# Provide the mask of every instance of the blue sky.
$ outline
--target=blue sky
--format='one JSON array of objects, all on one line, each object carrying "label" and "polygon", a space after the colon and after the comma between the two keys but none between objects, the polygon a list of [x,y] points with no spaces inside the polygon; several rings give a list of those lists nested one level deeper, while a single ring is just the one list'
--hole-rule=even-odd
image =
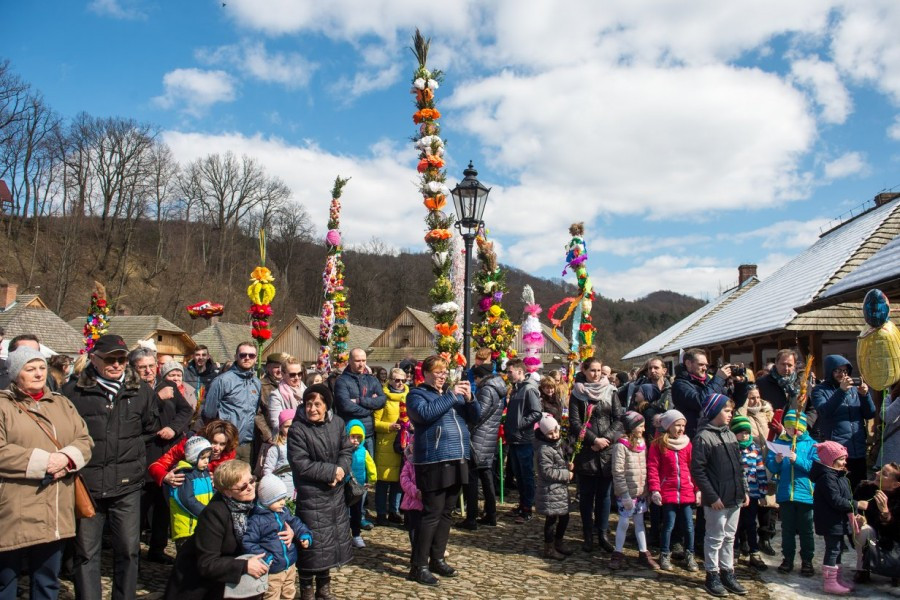
[{"label": "blue sky", "polygon": [[604,296],[634,298],[662,288],[708,298],[736,282],[738,263],[758,263],[763,278],[813,242],[826,222],[900,182],[900,38],[900,2],[871,0],[631,1],[459,0],[439,4],[401,0],[249,0],[157,2],[142,0],[9,2],[2,55],[61,114],[117,115],[153,123],[181,161],[226,150],[253,155],[287,183],[324,232],[331,184],[336,175],[353,177],[344,192],[343,237],[350,244],[377,238],[397,248],[424,250],[424,208],[417,192],[409,84],[415,64],[408,47],[415,26],[433,39],[429,67],[443,69],[446,79],[438,93],[451,187],[471,158],[483,183],[493,187],[485,219],[505,262],[542,276],[559,276],[570,222],[585,220],[594,284]]}]

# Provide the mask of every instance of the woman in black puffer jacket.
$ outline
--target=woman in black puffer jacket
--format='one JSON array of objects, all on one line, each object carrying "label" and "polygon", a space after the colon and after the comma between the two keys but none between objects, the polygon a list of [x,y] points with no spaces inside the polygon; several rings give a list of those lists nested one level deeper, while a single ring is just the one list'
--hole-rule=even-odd
[{"label": "woman in black puffer jacket", "polygon": [[496,526],[496,502],[493,477],[493,463],[497,448],[499,430],[507,397],[507,386],[500,374],[493,374],[491,362],[472,368],[477,387],[476,399],[481,408],[481,415],[476,423],[470,426],[470,444],[471,448],[469,480],[465,488],[466,519],[458,525],[465,529],[476,529],[478,521],[478,486],[481,481],[484,498],[484,515],[480,520],[481,525]]},{"label": "woman in black puffer jacket", "polygon": [[296,490],[297,516],[312,530],[313,542],[309,548],[299,553],[298,565],[301,587],[301,597],[311,597],[314,577],[316,584],[315,598],[331,598],[329,570],[347,563],[352,559],[349,514],[344,496],[344,477],[350,472],[353,449],[345,432],[344,420],[332,413],[333,398],[330,390],[324,383],[308,387],[303,395],[303,407],[297,414],[288,434],[288,460],[292,469]]},{"label": "woman in black puffer jacket", "polygon": [[[617,389],[602,376],[600,359],[590,358],[582,363],[583,382],[575,381],[569,404],[570,442],[574,450],[581,430],[585,429],[581,449],[572,459],[578,479],[579,500],[584,540],[582,548],[587,552],[593,551],[593,528],[597,529],[599,546],[605,551],[612,552],[614,548],[606,538],[609,523],[610,499],[612,480],[611,471],[612,449],[614,444],[625,432],[619,418],[625,413],[618,399]],[[585,419],[589,411],[588,427],[584,428]]]}]

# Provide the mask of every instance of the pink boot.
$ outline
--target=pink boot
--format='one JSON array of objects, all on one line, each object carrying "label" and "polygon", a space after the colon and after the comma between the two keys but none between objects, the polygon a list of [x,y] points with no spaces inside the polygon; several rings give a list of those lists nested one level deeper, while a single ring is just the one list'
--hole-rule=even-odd
[{"label": "pink boot", "polygon": [[822,573],[823,571],[824,589],[825,593],[835,595],[846,595],[850,592],[849,588],[843,586],[838,579],[838,568],[835,566],[823,566]]},{"label": "pink boot", "polygon": [[838,577],[837,579],[839,583],[850,590],[851,592],[855,590],[855,585],[853,581],[852,577],[846,577],[841,564],[837,564],[838,573]]}]

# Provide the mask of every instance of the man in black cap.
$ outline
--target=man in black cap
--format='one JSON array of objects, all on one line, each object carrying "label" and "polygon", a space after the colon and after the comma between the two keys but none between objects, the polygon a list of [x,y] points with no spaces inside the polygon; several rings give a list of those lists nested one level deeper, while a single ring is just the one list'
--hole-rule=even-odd
[{"label": "man in black cap", "polygon": [[106,334],[97,339],[89,358],[89,363],[77,380],[69,382],[63,390],[84,420],[95,443],[91,459],[81,472],[97,507],[95,517],[79,519],[75,540],[75,583],[78,596],[87,599],[98,599],[104,596],[101,585],[101,541],[105,523],[109,525],[114,555],[113,600],[131,600],[136,597],[140,543],[140,497],[147,468],[145,443],[153,438],[159,429],[159,419],[152,391],[128,365],[127,347],[121,336]]}]

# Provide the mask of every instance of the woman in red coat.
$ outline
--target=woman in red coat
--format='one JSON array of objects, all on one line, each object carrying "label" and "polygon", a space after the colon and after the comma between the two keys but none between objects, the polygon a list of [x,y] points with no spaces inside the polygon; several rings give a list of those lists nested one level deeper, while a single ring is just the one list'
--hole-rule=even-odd
[{"label": "woman in red coat", "polygon": [[[226,421],[220,420],[212,420],[197,434],[210,441],[212,448],[212,453],[209,464],[210,473],[213,473],[219,464],[234,459],[238,440],[238,432],[234,425]],[[183,483],[184,475],[175,472],[178,462],[184,459],[184,448],[187,437],[175,445],[160,458],[149,466],[148,471],[154,482],[158,485],[165,483],[173,487],[178,487]]]}]

